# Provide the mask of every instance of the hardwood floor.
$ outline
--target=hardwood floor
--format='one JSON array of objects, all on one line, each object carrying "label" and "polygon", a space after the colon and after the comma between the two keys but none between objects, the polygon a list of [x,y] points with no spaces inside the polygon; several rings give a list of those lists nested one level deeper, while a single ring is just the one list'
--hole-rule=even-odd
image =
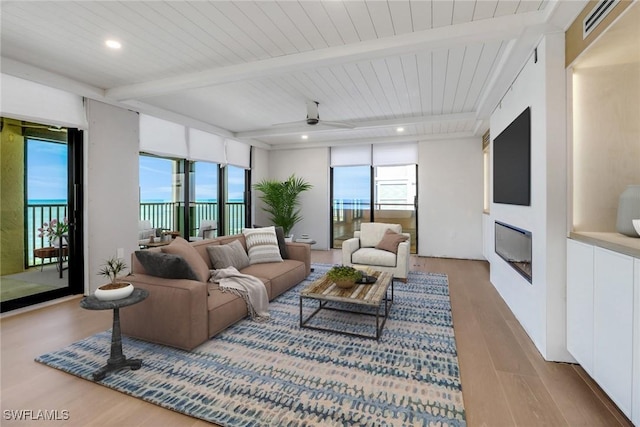
[{"label": "hardwood floor", "polygon": [[[632,426],[624,416],[578,365],[545,362],[511,312],[490,283],[488,263],[480,261],[412,257],[412,270],[444,273],[448,275],[465,406],[469,426]],[[0,322],[1,344],[1,425],[131,426],[204,426],[209,424],[159,407],[34,362],[34,357],[111,327],[111,313],[82,310],[78,305],[78,297],[33,311],[2,317]],[[11,410],[32,410],[35,417],[38,410],[57,411],[61,419],[68,410],[68,421],[17,421],[8,419]],[[340,251],[312,251],[313,262],[340,263]]]}]

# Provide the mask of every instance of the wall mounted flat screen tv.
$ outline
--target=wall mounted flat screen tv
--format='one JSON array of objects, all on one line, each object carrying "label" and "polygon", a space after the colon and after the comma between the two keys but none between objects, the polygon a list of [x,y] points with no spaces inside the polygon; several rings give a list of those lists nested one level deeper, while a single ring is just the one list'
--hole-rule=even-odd
[{"label": "wall mounted flat screen tv", "polygon": [[530,107],[526,108],[515,120],[494,139],[493,144],[493,203],[530,206],[531,186],[531,128]]}]

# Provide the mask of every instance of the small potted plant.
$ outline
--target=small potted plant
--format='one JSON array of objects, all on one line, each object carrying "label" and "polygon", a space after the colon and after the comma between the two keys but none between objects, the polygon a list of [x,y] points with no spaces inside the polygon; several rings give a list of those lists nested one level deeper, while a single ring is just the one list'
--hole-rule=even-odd
[{"label": "small potted plant", "polygon": [[356,282],[360,281],[362,279],[363,275],[362,271],[356,269],[350,266],[341,265],[332,267],[327,273],[327,278],[334,282],[338,287],[343,288],[350,288],[354,286]]},{"label": "small potted plant", "polygon": [[96,298],[104,301],[121,299],[129,296],[133,292],[134,288],[131,283],[120,281],[117,275],[128,267],[124,261],[116,257],[112,257],[104,263],[98,273],[99,275],[107,277],[110,281],[110,283],[99,287],[94,294]]}]

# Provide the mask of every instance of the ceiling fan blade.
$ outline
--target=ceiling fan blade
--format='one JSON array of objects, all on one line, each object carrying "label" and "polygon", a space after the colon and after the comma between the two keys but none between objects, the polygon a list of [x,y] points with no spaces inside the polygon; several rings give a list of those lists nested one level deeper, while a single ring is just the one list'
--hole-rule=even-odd
[{"label": "ceiling fan blade", "polygon": [[349,129],[353,129],[356,125],[345,122],[341,122],[329,121],[320,120],[319,123],[320,124],[333,127]]},{"label": "ceiling fan blade", "polygon": [[297,121],[289,122],[273,124],[272,123],[271,127],[281,128],[279,127],[287,127],[307,125],[307,124],[306,120],[299,120]]}]

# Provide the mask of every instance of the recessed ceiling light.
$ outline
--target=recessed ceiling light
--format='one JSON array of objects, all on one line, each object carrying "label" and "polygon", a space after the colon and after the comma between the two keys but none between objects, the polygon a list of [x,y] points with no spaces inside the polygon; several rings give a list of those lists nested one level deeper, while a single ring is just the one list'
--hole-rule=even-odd
[{"label": "recessed ceiling light", "polygon": [[120,49],[121,47],[121,43],[117,41],[112,39],[109,39],[105,41],[105,45],[110,48],[113,49]]},{"label": "recessed ceiling light", "polygon": [[405,129],[403,127],[399,127],[395,129],[397,130],[395,131],[399,132],[403,132]]},{"label": "recessed ceiling light", "polygon": [[308,135],[302,135],[301,138],[305,140],[308,139]]}]

